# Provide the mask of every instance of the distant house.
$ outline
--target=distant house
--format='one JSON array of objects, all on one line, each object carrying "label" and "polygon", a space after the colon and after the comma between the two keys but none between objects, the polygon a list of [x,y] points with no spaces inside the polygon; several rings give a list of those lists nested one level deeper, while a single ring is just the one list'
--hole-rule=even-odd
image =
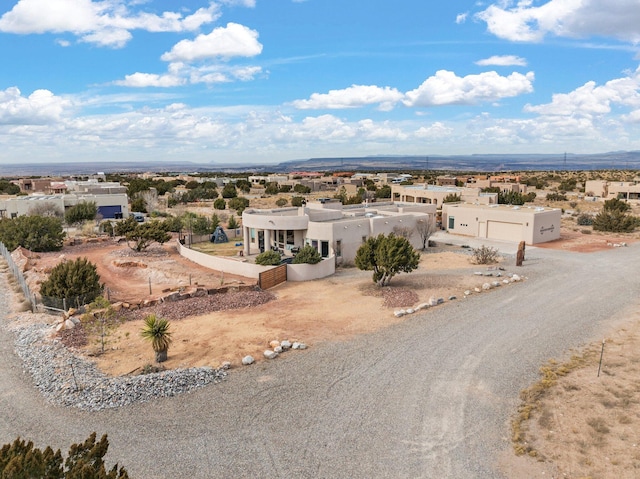
[{"label": "distant house", "polygon": [[497,203],[497,193],[482,193],[479,188],[473,188],[449,186],[441,186],[424,184],[410,185],[393,185],[392,186],[392,199],[399,202],[408,203],[433,204],[440,207],[447,196],[454,195],[460,196],[461,201],[471,202],[483,204],[490,204]]},{"label": "distant house", "polygon": [[276,249],[290,256],[305,245],[310,245],[317,249],[323,258],[336,257],[337,262],[353,262],[359,246],[370,237],[388,233],[406,234],[414,247],[421,247],[422,243],[415,229],[417,221],[435,223],[436,205],[412,205],[392,203],[377,203],[370,205],[343,206],[339,201],[326,198],[299,208],[286,208],[262,210],[256,209],[246,209],[242,215],[242,225],[244,240],[244,255],[247,256],[271,249]]},{"label": "distant house", "polygon": [[600,199],[605,200],[616,198],[620,198],[629,201],[640,201],[640,182],[636,181],[619,181],[589,180],[585,184],[585,194],[588,196],[593,196]]},{"label": "distant house", "polygon": [[500,205],[496,204],[486,205],[457,203],[443,205],[442,222],[444,228],[450,233],[473,237],[518,242],[523,241],[531,245],[555,240],[560,238],[561,209],[547,207]]},{"label": "distant house", "polygon": [[14,197],[4,199],[0,199],[0,217],[4,217],[13,218],[30,214],[35,210],[40,209],[42,205],[64,212],[68,208],[83,202],[95,202],[98,208],[98,214],[105,219],[114,219],[128,217],[128,198],[126,194],[95,195],[93,194],[60,194],[58,195],[34,195]]}]

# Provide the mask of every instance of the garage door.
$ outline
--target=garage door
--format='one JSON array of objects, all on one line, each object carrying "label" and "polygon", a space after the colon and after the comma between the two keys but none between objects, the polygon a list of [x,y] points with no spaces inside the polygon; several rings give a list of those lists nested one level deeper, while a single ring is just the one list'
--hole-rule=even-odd
[{"label": "garage door", "polygon": [[487,221],[487,238],[491,239],[512,241],[517,242],[523,240],[523,226],[519,223],[513,223],[493,221]]}]

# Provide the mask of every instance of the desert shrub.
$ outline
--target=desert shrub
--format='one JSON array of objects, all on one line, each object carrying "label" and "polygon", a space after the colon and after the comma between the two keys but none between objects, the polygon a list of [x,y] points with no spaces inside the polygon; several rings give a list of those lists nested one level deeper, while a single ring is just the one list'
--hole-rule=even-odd
[{"label": "desert shrub", "polygon": [[163,221],[168,232],[173,232],[177,233],[182,230],[183,226],[182,218],[175,216],[171,216],[164,219]]},{"label": "desert shrub", "polygon": [[296,207],[300,207],[303,206],[305,200],[304,197],[297,196],[293,196],[295,197],[292,197],[291,202],[292,206]]},{"label": "desert shrub", "polygon": [[55,453],[49,445],[44,451],[34,447],[33,442],[27,442],[18,438],[13,443],[4,445],[0,450],[0,478],[38,478],[61,479],[77,479],[81,478],[94,479],[128,479],[128,472],[122,467],[118,468],[117,464],[107,472],[103,458],[107,454],[109,442],[106,434],[96,443],[96,433],[94,432],[82,443],[72,445],[65,461],[59,449]]},{"label": "desert shrub", "polygon": [[227,199],[233,198],[237,197],[237,190],[234,184],[233,183],[229,183],[224,186],[222,193],[222,198]]},{"label": "desert shrub", "polygon": [[599,213],[597,214],[593,221],[593,229],[597,231],[616,232],[631,232],[635,230],[639,222],[638,218],[627,214],[621,211],[609,211],[604,209]]},{"label": "desert shrub", "polygon": [[228,229],[235,229],[239,228],[239,225],[234,215],[231,215],[228,220],[227,225]]},{"label": "desert shrub", "polygon": [[276,201],[276,206],[281,207],[283,207],[287,205],[288,204],[288,200],[285,198],[278,198]]},{"label": "desert shrub", "polygon": [[293,260],[293,264],[316,264],[318,263],[323,259],[317,249],[310,245],[305,245],[296,255]]},{"label": "desert shrub", "polygon": [[549,201],[566,201],[567,199],[566,195],[558,193],[549,193],[545,198]]},{"label": "desert shrub", "polygon": [[279,186],[277,182],[270,182],[265,184],[265,194],[270,195],[278,194],[279,190]]},{"label": "desert shrub", "polygon": [[586,229],[582,229],[581,232],[583,234],[592,234],[592,230]]},{"label": "desert shrub", "polygon": [[461,200],[461,196],[454,193],[451,193],[444,197],[444,200],[443,198],[442,203],[451,203],[460,202]]},{"label": "desert shrub", "polygon": [[225,199],[221,198],[219,198],[215,200],[213,204],[214,209],[219,210],[224,210],[226,207],[226,203]]},{"label": "desert shrub", "polygon": [[307,186],[301,184],[297,184],[293,186],[293,191],[300,194],[308,194],[311,192],[311,188]]},{"label": "desert shrub", "polygon": [[170,330],[170,324],[168,320],[163,318],[158,318],[155,314],[151,314],[144,318],[144,326],[141,332],[141,336],[145,339],[151,342],[152,348],[156,356],[156,362],[160,363],[167,360],[167,352],[172,340],[172,334]]},{"label": "desert shrub", "polygon": [[62,221],[58,218],[54,217],[30,216],[21,216],[11,219],[5,218],[0,220],[0,240],[9,250],[13,250],[19,246],[21,246],[32,251],[39,252],[56,251],[62,248],[65,235],[62,225]]},{"label": "desert shrub", "polygon": [[113,225],[110,221],[106,220],[100,223],[99,230],[101,232],[110,235],[108,236],[113,236],[114,234],[114,227]]},{"label": "desert shrub", "polygon": [[126,219],[117,222],[114,228],[114,232],[116,236],[124,236],[130,232],[135,230],[138,224],[132,216]]},{"label": "desert shrub", "polygon": [[250,202],[248,198],[242,197],[237,197],[229,200],[228,205],[229,209],[234,209],[238,213],[236,214],[241,215],[244,210],[248,207]]},{"label": "desert shrub", "polygon": [[67,209],[64,216],[66,224],[73,224],[82,222],[86,220],[91,220],[95,219],[98,210],[96,202],[81,202]]},{"label": "desert shrub", "polygon": [[145,213],[147,212],[146,205],[146,203],[142,197],[138,196],[131,201],[131,211]]},{"label": "desert shrub", "polygon": [[154,220],[144,223],[136,223],[135,229],[126,233],[125,237],[130,248],[137,252],[145,251],[152,243],[156,242],[160,244],[163,244],[171,239],[171,234],[167,231],[167,226],[164,221]]},{"label": "desert shrub", "polygon": [[577,206],[577,202],[573,201],[572,200],[569,204],[570,207],[575,209]]},{"label": "desert shrub", "polygon": [[408,273],[418,268],[420,258],[420,254],[416,252],[409,241],[405,238],[397,236],[392,233],[387,236],[381,234],[376,237],[369,237],[366,242],[361,245],[356,253],[355,264],[358,269],[368,271],[373,271],[372,280],[380,286],[384,286],[388,284],[394,275],[404,272]]},{"label": "desert shrub", "polygon": [[631,208],[629,204],[622,200],[617,198],[613,198],[604,202],[603,210],[610,212],[614,212],[616,211],[624,213],[629,211]]},{"label": "desert shrub", "polygon": [[259,265],[269,266],[274,265],[279,265],[281,261],[281,256],[279,252],[268,250],[256,256],[255,263]]},{"label": "desert shrub", "polygon": [[593,223],[594,219],[592,215],[586,213],[582,213],[577,217],[576,221],[578,225],[583,226],[589,226],[593,225]]},{"label": "desert shrub", "polygon": [[498,250],[492,247],[490,247],[483,245],[478,248],[472,248],[472,262],[476,264],[492,264],[498,262]]},{"label": "desert shrub", "polygon": [[43,297],[43,301],[49,306],[54,306],[58,303],[54,300],[61,300],[65,297],[70,304],[82,305],[89,303],[102,294],[103,287],[100,282],[100,277],[97,272],[96,266],[86,258],[78,258],[73,261],[64,261],[53,268],[47,279],[41,284],[40,293]]}]

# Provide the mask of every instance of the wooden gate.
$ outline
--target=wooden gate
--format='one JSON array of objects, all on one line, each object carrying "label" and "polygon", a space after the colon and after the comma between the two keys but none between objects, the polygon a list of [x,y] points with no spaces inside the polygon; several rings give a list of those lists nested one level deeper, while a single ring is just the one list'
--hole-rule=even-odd
[{"label": "wooden gate", "polygon": [[279,284],[287,281],[287,265],[283,264],[266,271],[259,274],[258,286],[263,290],[269,289]]}]

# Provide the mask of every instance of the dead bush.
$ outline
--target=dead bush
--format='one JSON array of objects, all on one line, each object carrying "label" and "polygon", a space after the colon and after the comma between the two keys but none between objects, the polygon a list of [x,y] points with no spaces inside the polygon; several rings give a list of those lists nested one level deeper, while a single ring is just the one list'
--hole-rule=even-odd
[{"label": "dead bush", "polygon": [[478,248],[472,248],[472,256],[471,261],[475,264],[495,264],[498,260],[498,250],[492,247],[490,247],[483,245]]}]

